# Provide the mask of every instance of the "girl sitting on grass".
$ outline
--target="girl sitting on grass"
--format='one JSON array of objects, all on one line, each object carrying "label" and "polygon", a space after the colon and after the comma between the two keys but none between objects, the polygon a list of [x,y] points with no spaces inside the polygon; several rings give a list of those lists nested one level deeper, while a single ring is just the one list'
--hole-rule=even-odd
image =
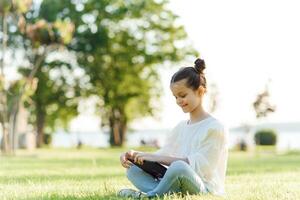
[{"label": "girl sitting on grass", "polygon": [[[187,194],[205,194],[210,193],[216,195],[223,195],[228,153],[227,146],[227,135],[223,125],[216,119],[204,110],[202,104],[203,97],[206,91],[206,79],[203,71],[205,68],[204,60],[196,59],[194,67],[185,67],[180,69],[172,76],[170,88],[176,100],[176,102],[182,109],[184,113],[189,113],[190,119],[179,123],[172,131],[164,146],[155,153],[140,152],[131,150],[120,155],[120,161],[123,167],[127,168],[127,177],[139,191],[131,189],[123,189],[119,191],[118,196],[138,198],[145,197],[152,197],[175,193]],[[141,163],[145,160],[158,162],[169,167],[162,179],[158,180],[131,163],[128,159],[132,159],[136,162]]]}]

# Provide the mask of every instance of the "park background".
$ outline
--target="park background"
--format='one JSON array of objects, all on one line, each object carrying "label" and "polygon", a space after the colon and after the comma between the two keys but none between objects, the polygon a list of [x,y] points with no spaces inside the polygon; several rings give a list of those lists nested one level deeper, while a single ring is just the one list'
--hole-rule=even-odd
[{"label": "park background", "polygon": [[[296,178],[299,174],[300,125],[299,112],[300,96],[297,92],[299,70],[300,34],[298,5],[296,1],[196,1],[101,1],[83,0],[61,1],[52,0],[36,1],[3,0],[0,4],[1,18],[0,32],[1,44],[1,129],[0,133],[2,153],[0,160],[0,192],[4,199],[116,199],[115,192],[123,186],[130,186],[124,176],[124,171],[118,164],[118,155],[130,147],[153,151],[164,143],[165,137],[178,122],[188,118],[176,104],[169,87],[170,78],[180,67],[193,65],[193,61],[199,56],[205,60],[207,68],[205,72],[208,80],[208,91],[205,101],[205,108],[228,126],[230,154],[227,185],[228,199],[239,199],[240,193],[244,194],[244,199],[297,199],[300,195],[297,189],[300,183]],[[254,134],[265,129],[272,136],[276,138],[272,145],[261,145],[262,139],[255,139]]]}]

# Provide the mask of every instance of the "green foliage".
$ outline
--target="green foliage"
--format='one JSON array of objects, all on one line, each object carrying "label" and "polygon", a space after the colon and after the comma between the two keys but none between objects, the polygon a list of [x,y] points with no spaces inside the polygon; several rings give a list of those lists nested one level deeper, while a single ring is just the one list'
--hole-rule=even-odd
[{"label": "green foliage", "polygon": [[[69,121],[77,114],[77,109],[78,99],[74,98],[79,93],[74,91],[78,83],[70,83],[68,79],[74,79],[71,73],[65,75],[65,73],[56,79],[50,78],[50,74],[56,69],[65,67],[68,64],[61,64],[49,61],[49,57],[53,52],[57,53],[65,47],[65,45],[71,42],[74,30],[74,26],[71,20],[64,20],[46,21],[39,13],[39,2],[35,1],[32,6],[32,0],[13,0],[9,9],[10,13],[7,16],[4,21],[8,26],[8,46],[12,49],[13,55],[18,50],[25,55],[22,58],[25,64],[21,66],[17,66],[23,76],[21,80],[26,82],[19,87],[18,85],[12,85],[13,87],[17,86],[14,95],[8,96],[8,103],[8,107],[16,108],[15,114],[20,103],[23,103],[24,96],[31,96],[30,100],[25,102],[30,113],[30,122],[34,124],[38,134],[38,146],[43,137],[44,128],[46,123],[46,132],[51,132],[60,127],[66,128]],[[26,94],[26,84],[33,79],[38,79],[35,93],[30,95]],[[1,24],[0,30],[4,31],[5,26]],[[1,5],[10,6],[6,3],[1,1]],[[48,13],[48,15],[55,15],[58,13]]]},{"label": "green foliage", "polygon": [[13,12],[17,12],[21,14],[22,13],[26,13],[30,7],[32,3],[32,0],[1,0],[0,3],[0,14],[1,14],[5,13],[6,15],[9,11]]},{"label": "green foliage", "polygon": [[1,0],[0,3],[0,14],[7,13],[11,8],[12,4],[12,0]]},{"label": "green foliage", "polygon": [[[153,0],[145,1],[140,0],[134,1],[106,0],[100,1],[96,0],[76,1],[43,0],[40,5],[36,4],[25,14],[20,18],[22,22],[15,36],[15,44],[22,44],[30,63],[34,63],[43,55],[39,52],[54,43],[67,45],[69,51],[74,51],[79,65],[87,75],[87,80],[78,80],[78,89],[80,94],[100,96],[97,106],[98,113],[102,118],[102,124],[110,126],[112,132],[119,134],[122,142],[128,125],[133,119],[147,115],[153,115],[155,110],[153,101],[158,102],[161,91],[158,68],[165,63],[174,63],[189,57],[197,56],[197,53],[186,40],[187,35],[182,25],[176,24],[177,16],[166,8],[167,1],[157,1]],[[76,100],[71,100],[76,96],[64,97],[68,92],[69,85],[64,78],[50,79],[51,70],[45,67],[47,63],[44,59],[37,71],[36,76],[39,80],[37,90],[32,99],[34,107],[30,108],[32,113],[47,114],[46,126],[54,128],[57,121],[62,120],[68,121],[75,114]],[[32,115],[32,121],[37,120],[38,115]],[[22,40],[18,38],[18,34],[23,36]],[[56,65],[57,69],[64,65]],[[74,31],[73,38],[69,35]],[[59,82],[63,83],[58,86]]]},{"label": "green foliage", "polygon": [[[31,95],[33,95],[36,89],[36,79],[29,81],[24,78],[22,79],[21,79],[10,82],[9,86],[7,89],[6,93],[5,93],[7,101],[7,105],[5,105],[4,106],[2,100],[0,104],[1,110],[5,106],[6,106],[6,118],[12,117],[13,115],[17,114],[18,109],[19,107],[19,103],[21,103],[25,102],[29,100]],[[2,123],[4,122],[3,115],[5,112],[1,111],[3,112],[0,116],[0,122]],[[2,89],[3,85],[3,79],[0,79],[0,90]]]},{"label": "green foliage", "polygon": [[119,127],[115,131],[120,132],[121,140],[126,131],[127,124],[134,119],[140,117],[147,115],[152,115],[154,111],[153,101],[157,101],[161,93],[160,81],[158,74],[158,67],[167,62],[175,62],[184,59],[189,56],[196,56],[197,54],[193,48],[186,42],[186,33],[183,26],[175,24],[177,18],[170,10],[166,9],[166,5],[167,1],[156,1],[152,0],[146,1],[122,1],[118,0],[106,1],[108,0],[100,1],[94,0],[78,1],[76,5],[73,1],[45,0],[41,4],[40,16],[49,21],[62,20],[72,20],[75,26],[75,30],[73,39],[69,45],[70,49],[75,51],[77,56],[78,62],[89,78],[89,85],[88,94],[100,96],[97,106],[98,113],[102,118],[103,125],[110,125],[111,131],[115,127]]},{"label": "green foliage", "polygon": [[[31,96],[31,101],[27,101],[26,106],[31,114],[29,119],[32,124],[37,123],[37,117],[43,115],[45,118],[45,126],[46,132],[50,133],[60,128],[68,129],[68,124],[72,118],[78,114],[77,108],[79,99],[77,98],[79,95],[77,85],[77,81],[74,77],[70,76],[72,74],[71,70],[72,70],[71,66],[67,63],[59,61],[54,61],[49,63],[43,63],[42,67],[38,69],[35,76],[38,80],[36,92]],[[22,74],[26,75],[30,72],[25,68],[21,68],[20,71]],[[54,74],[56,76],[51,77],[50,74]]]},{"label": "green foliage", "polygon": [[275,131],[271,129],[262,129],[264,130],[260,130],[256,132],[254,138],[255,136],[255,141],[257,145],[275,145],[277,140],[277,135]]}]

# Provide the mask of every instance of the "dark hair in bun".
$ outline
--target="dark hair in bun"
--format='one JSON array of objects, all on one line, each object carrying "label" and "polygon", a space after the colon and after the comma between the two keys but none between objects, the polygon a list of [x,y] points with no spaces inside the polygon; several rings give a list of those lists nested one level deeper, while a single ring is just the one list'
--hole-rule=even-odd
[{"label": "dark hair in bun", "polygon": [[206,79],[204,74],[203,71],[205,68],[205,63],[203,59],[197,58],[194,63],[194,67],[184,67],[180,69],[172,76],[171,80],[171,84],[181,80],[186,79],[186,81],[187,87],[191,88],[194,90],[198,89],[200,85],[201,87],[202,85],[205,89],[206,87]]},{"label": "dark hair in bun", "polygon": [[196,72],[200,73],[198,74],[203,74],[203,70],[205,69],[205,64],[204,60],[203,60],[199,58],[197,58],[194,63],[194,66],[196,70]]}]

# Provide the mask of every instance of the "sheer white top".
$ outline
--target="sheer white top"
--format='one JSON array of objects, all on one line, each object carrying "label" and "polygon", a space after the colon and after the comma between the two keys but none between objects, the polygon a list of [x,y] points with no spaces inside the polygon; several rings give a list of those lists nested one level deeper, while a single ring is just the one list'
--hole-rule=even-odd
[{"label": "sheer white top", "polygon": [[228,155],[227,140],[227,132],[222,124],[218,120],[213,117],[209,117],[201,121],[191,124],[186,120],[179,123],[171,132],[167,138],[164,146],[155,153],[161,155],[179,157],[185,157],[187,158],[192,169],[200,176],[209,192],[216,195],[224,195],[225,193],[224,186]]}]

